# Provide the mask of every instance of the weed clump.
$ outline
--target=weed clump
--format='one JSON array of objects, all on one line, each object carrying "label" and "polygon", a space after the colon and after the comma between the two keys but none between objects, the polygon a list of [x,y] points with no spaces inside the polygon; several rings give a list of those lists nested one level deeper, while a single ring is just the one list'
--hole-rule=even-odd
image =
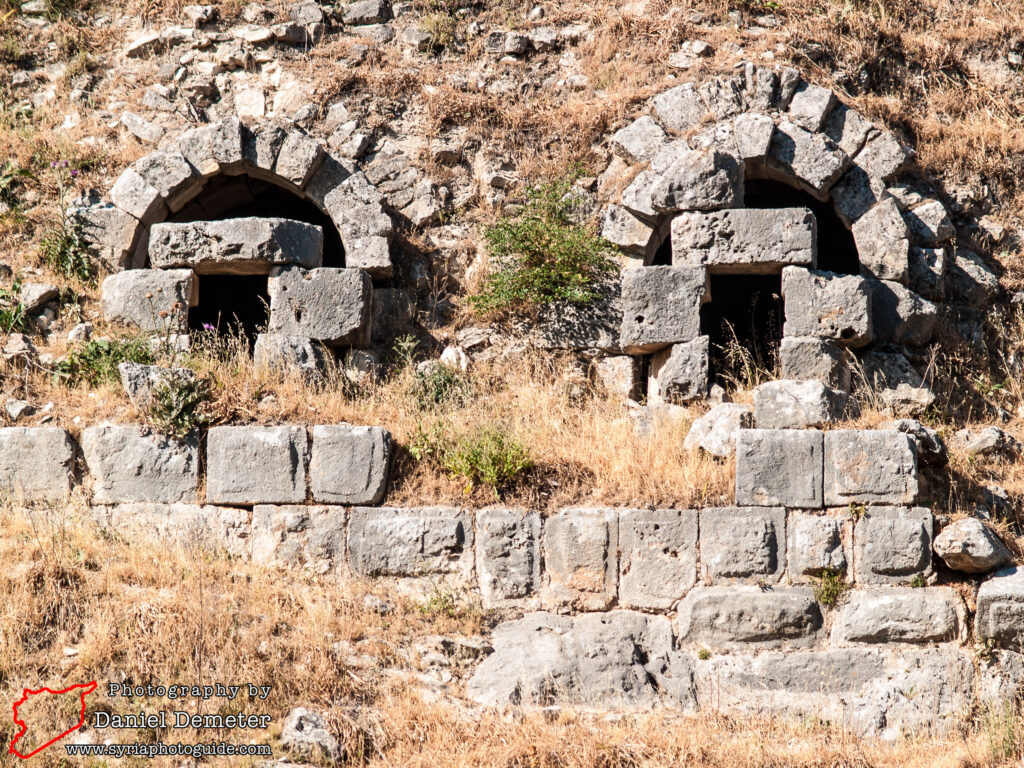
[{"label": "weed clump", "polygon": [[210,384],[208,380],[182,376],[170,375],[153,388],[149,408],[150,421],[159,432],[181,439],[209,423],[209,417],[205,411],[205,406],[210,400]]},{"label": "weed clump", "polygon": [[814,585],[814,596],[818,603],[826,607],[834,607],[839,604],[845,594],[851,587],[844,577],[843,573],[834,569],[826,569],[822,574],[820,580]]},{"label": "weed clump", "polygon": [[118,367],[121,362],[152,364],[155,360],[155,355],[146,337],[128,335],[112,339],[94,339],[74,350],[63,360],[55,365],[55,376],[67,385],[72,387],[83,383],[90,387],[94,387],[119,381],[120,377]]},{"label": "weed clump", "polygon": [[410,454],[417,460],[433,460],[454,478],[461,478],[467,481],[464,491],[468,496],[478,484],[491,488],[498,500],[533,464],[528,448],[497,425],[482,425],[455,437],[449,436],[440,425],[435,424],[431,430],[425,431],[421,428],[408,447]]}]

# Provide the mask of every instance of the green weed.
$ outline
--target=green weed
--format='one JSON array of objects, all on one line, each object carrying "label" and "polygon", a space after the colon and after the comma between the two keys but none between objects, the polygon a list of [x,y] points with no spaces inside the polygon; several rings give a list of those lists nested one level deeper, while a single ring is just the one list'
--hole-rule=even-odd
[{"label": "green weed", "polygon": [[208,380],[181,376],[169,375],[153,389],[149,406],[149,419],[159,432],[183,439],[193,432],[209,424],[209,417],[205,411],[205,406],[210,400],[210,384]]},{"label": "green weed", "polygon": [[839,604],[846,592],[851,588],[843,573],[834,569],[826,569],[822,574],[820,579],[814,586],[814,596],[818,603],[826,607],[834,607]]},{"label": "green weed", "polygon": [[83,383],[93,388],[108,383],[117,383],[120,379],[118,365],[123,362],[151,364],[156,360],[146,336],[123,336],[115,339],[94,339],[74,350],[63,360],[55,365],[55,376],[69,387]]}]

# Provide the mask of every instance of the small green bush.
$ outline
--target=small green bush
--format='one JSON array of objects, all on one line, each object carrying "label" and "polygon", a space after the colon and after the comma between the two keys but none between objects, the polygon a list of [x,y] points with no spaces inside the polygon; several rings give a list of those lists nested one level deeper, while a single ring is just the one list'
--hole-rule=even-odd
[{"label": "small green bush", "polygon": [[593,228],[578,224],[572,218],[574,204],[571,179],[530,188],[527,192],[526,202],[518,214],[504,218],[486,230],[485,237],[494,270],[487,278],[481,291],[470,298],[471,305],[479,312],[509,311],[519,312],[562,301],[577,305],[586,305],[598,298],[600,284],[617,270],[615,247],[597,235]]},{"label": "small green bush", "polygon": [[452,476],[466,480],[465,494],[469,494],[475,486],[482,485],[491,488],[498,499],[525,472],[533,466],[533,462],[525,445],[508,435],[505,430],[495,425],[483,425],[456,437],[449,436],[440,424],[434,424],[429,431],[420,428],[407,447],[411,455],[418,460],[431,459]]},{"label": "small green bush", "polygon": [[412,394],[420,408],[424,410],[441,407],[461,407],[471,399],[471,383],[466,374],[442,364],[437,364],[424,371],[416,370],[412,386]]},{"label": "small green bush", "polygon": [[29,319],[19,298],[21,285],[19,281],[15,281],[10,290],[0,288],[0,333],[7,334],[14,332],[23,332],[28,330]]},{"label": "small green bush", "polygon": [[91,340],[70,353],[67,358],[57,363],[55,367],[55,375],[67,385],[72,386],[84,383],[91,387],[119,381],[118,365],[123,362],[151,364],[155,361],[155,355],[150,346],[148,338],[144,336],[124,336],[119,338]]},{"label": "small green bush", "polygon": [[825,607],[836,607],[850,587],[842,572],[834,569],[826,569],[822,574],[821,579],[814,585],[814,595],[816,600]]},{"label": "small green bush", "polygon": [[209,423],[209,418],[205,411],[205,405],[210,401],[210,385],[208,380],[172,375],[167,377],[153,389],[149,407],[150,421],[159,432],[181,439]]}]

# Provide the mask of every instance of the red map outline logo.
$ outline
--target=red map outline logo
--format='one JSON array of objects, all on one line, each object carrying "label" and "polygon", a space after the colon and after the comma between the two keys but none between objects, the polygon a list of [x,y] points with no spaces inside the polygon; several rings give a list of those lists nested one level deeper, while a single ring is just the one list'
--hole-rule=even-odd
[{"label": "red map outline logo", "polygon": [[[82,727],[85,723],[86,709],[85,696],[95,691],[97,687],[97,680],[84,684],[73,685],[66,689],[55,691],[45,687],[37,690],[23,689],[23,695],[21,699],[13,704],[13,716],[15,724],[20,727],[20,731],[14,736],[9,748],[9,753],[26,760]],[[20,738],[26,733],[28,726],[18,718],[18,707],[26,702],[30,695],[36,695],[44,692],[55,695],[65,694],[78,689],[83,689],[80,695],[81,709],[79,722],[74,726],[33,751],[26,756],[16,750],[15,745]]]}]

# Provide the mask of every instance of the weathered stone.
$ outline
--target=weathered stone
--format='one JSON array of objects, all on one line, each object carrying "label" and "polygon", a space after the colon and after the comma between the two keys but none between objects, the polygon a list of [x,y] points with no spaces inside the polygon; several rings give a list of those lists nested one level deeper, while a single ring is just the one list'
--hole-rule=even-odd
[{"label": "weathered stone", "polygon": [[692,341],[673,345],[654,354],[651,359],[648,388],[648,399],[651,404],[685,402],[705,397],[708,389],[709,365],[709,336],[700,336]]},{"label": "weathered stone", "polygon": [[742,90],[742,82],[737,78],[716,78],[705,81],[699,88],[698,92],[708,106],[710,112],[718,121],[735,116],[744,110],[744,104]]},{"label": "weathered stone", "polygon": [[323,362],[323,355],[316,345],[308,338],[265,333],[257,334],[254,346],[253,361],[256,368],[270,369],[279,373],[296,372],[311,380],[318,378]]},{"label": "weathered stone", "polygon": [[847,227],[851,226],[876,205],[890,197],[883,182],[872,178],[859,166],[853,164],[832,187],[831,194],[835,211],[841,220]]},{"label": "weathered stone", "polygon": [[440,507],[420,508],[353,508],[350,512],[348,549],[349,563],[353,571],[364,576],[413,576],[425,574],[452,574],[466,579],[472,573],[474,554],[474,535],[471,515],[464,511]]},{"label": "weathered stone", "polygon": [[915,500],[918,488],[917,477],[917,455],[916,444],[910,436],[898,431],[868,430],[834,430],[825,433],[824,450],[824,501],[827,506],[841,506],[849,504],[910,504]]},{"label": "weathered stone", "polygon": [[663,129],[649,116],[643,116],[615,133],[611,139],[612,150],[630,163],[646,163],[659,151],[666,141],[666,135]]},{"label": "weathered stone", "polygon": [[948,452],[944,441],[937,431],[928,427],[913,419],[900,419],[879,425],[879,430],[894,430],[907,434],[913,438],[916,443],[918,462],[942,466],[948,463]]},{"label": "weathered stone", "polygon": [[696,581],[697,539],[698,513],[694,510],[622,510],[619,516],[619,541],[621,553],[619,567],[619,605],[642,609],[668,609],[691,589]]},{"label": "weathered stone", "polygon": [[[540,309],[534,327],[535,334],[533,343],[540,349],[592,349],[620,351],[622,345],[621,336],[624,323],[622,292],[622,283],[617,278],[596,286],[597,297],[587,305],[581,305],[560,301],[548,303]],[[640,272],[648,270],[635,269],[628,272]]]},{"label": "weathered stone", "polygon": [[733,455],[735,451],[736,437],[739,431],[753,426],[753,416],[750,406],[734,403],[721,403],[714,406],[705,414],[694,421],[684,442],[684,449],[689,450],[701,449],[715,456],[724,457]]},{"label": "weathered stone", "polygon": [[692,84],[686,83],[659,94],[652,101],[652,107],[655,115],[661,124],[669,131],[676,133],[684,133],[699,125],[708,113],[708,109]]},{"label": "weathered stone", "polygon": [[597,381],[608,394],[625,399],[635,399],[638,393],[641,375],[641,365],[638,357],[627,355],[600,357],[594,364],[594,374]]},{"label": "weathered stone", "polygon": [[949,288],[956,299],[970,306],[984,306],[1000,294],[1001,288],[997,273],[986,264],[984,260],[974,252],[964,248],[957,248],[949,273]]},{"label": "weathered stone", "polygon": [[390,3],[385,0],[360,0],[345,6],[342,14],[342,18],[345,24],[356,26],[384,23],[392,18],[392,11]]},{"label": "weathered stone", "polygon": [[115,268],[128,267],[132,246],[139,223],[133,216],[111,204],[98,204],[79,208],[69,208],[69,216],[78,224],[80,233],[91,254]]},{"label": "weathered stone", "polygon": [[307,436],[304,427],[290,426],[269,427],[239,426],[235,427],[215,427],[209,430],[207,441],[207,499],[208,503],[235,505],[304,503],[307,493],[306,480]]},{"label": "weathered stone", "polygon": [[261,121],[245,134],[243,146],[243,155],[249,173],[255,177],[273,181],[276,177],[274,170],[277,159],[288,132],[285,127],[270,121]]},{"label": "weathered stone", "polygon": [[495,607],[531,599],[541,587],[541,558],[540,554],[541,520],[539,514],[505,509],[483,509],[476,514],[477,533],[476,568],[479,580],[481,596],[486,607]]},{"label": "weathered stone", "polygon": [[692,150],[682,155],[665,171],[654,185],[651,192],[651,203],[655,211],[666,213],[684,210],[706,211],[741,206],[743,198],[743,165],[737,156],[714,149],[708,150]]},{"label": "weathered stone", "polygon": [[1024,450],[1024,446],[1015,437],[998,427],[989,426],[978,429],[971,429],[967,428],[959,430],[953,436],[954,443],[958,449],[972,456],[1014,458]]},{"label": "weathered stone", "polygon": [[822,506],[822,468],[823,434],[817,430],[791,430],[752,429],[740,431],[737,436],[736,465],[736,501],[738,505],[761,506],[775,506],[813,508]]},{"label": "weathered stone", "polygon": [[363,268],[374,278],[384,279],[391,276],[393,269],[390,257],[389,243],[393,230],[393,222],[381,205],[382,195],[369,181],[363,172],[351,174],[324,196],[323,208],[328,212],[338,228],[345,248],[345,261],[348,268]]},{"label": "weathered stone", "polygon": [[128,362],[118,364],[118,370],[122,386],[128,396],[137,407],[144,408],[150,404],[153,391],[162,386],[175,382],[195,382],[195,375],[191,370],[183,368],[170,368],[152,365],[146,365]]},{"label": "weathered stone", "polygon": [[842,520],[829,515],[817,515],[798,513],[793,513],[788,522],[789,537],[788,542],[788,559],[791,577],[819,576],[826,572],[841,573],[847,571],[847,561],[841,528]]},{"label": "weathered stone", "polygon": [[300,189],[304,188],[319,168],[326,154],[317,140],[300,131],[295,130],[287,134],[282,143],[275,162],[274,171],[277,176],[286,179]]},{"label": "weathered stone", "polygon": [[872,297],[872,325],[876,341],[884,341],[914,346],[927,344],[931,339],[938,315],[937,305],[922,298],[899,283],[886,280],[871,281]]},{"label": "weathered stone", "polygon": [[340,425],[319,425],[313,427],[309,469],[310,484],[313,500],[317,502],[351,505],[370,505],[380,503],[384,497],[387,485],[391,447],[391,434],[381,427]]},{"label": "weathered stone", "polygon": [[606,208],[602,223],[601,237],[627,251],[639,254],[645,253],[654,233],[654,229],[649,223],[635,216],[626,208],[611,204]]},{"label": "weathered stone", "polygon": [[732,272],[774,274],[789,264],[815,268],[817,241],[816,222],[813,213],[804,207],[778,210],[756,209],[736,209],[703,213],[683,213],[672,220],[671,229],[673,266],[707,267],[710,274],[724,274]]},{"label": "weathered stone", "polygon": [[774,120],[767,115],[753,112],[745,112],[734,119],[733,126],[736,148],[742,160],[750,167],[763,168],[766,162],[775,128]]},{"label": "weathered stone", "polygon": [[858,219],[852,226],[852,232],[856,243],[862,274],[884,280],[892,280],[904,284],[908,283],[909,269],[909,243],[907,227],[894,200],[887,197]]},{"label": "weathered stone", "polygon": [[783,645],[800,647],[813,644],[815,635],[822,626],[823,618],[810,588],[804,587],[764,590],[757,586],[722,586],[718,587],[699,587],[691,591],[679,606],[678,631],[681,643],[711,648],[776,647]]},{"label": "weathered stone", "polygon": [[920,248],[912,247],[909,252],[909,287],[924,298],[936,301],[944,301],[946,294],[946,287],[949,263],[948,252],[945,248]]},{"label": "weathered stone", "polygon": [[974,518],[964,518],[948,525],[935,537],[934,550],[950,569],[968,573],[979,574],[987,573],[1012,562],[1014,557],[1001,539],[983,522]]},{"label": "weathered stone", "polygon": [[119,177],[110,191],[110,198],[114,205],[140,221],[144,224],[148,224],[158,220],[164,216],[166,211],[165,203],[159,191],[147,181],[133,168],[129,167]]},{"label": "weathered stone", "polygon": [[726,507],[701,510],[699,519],[702,574],[705,579],[717,580],[738,579],[757,580],[777,580],[785,570],[786,512],[781,508]]},{"label": "weathered stone", "polygon": [[627,211],[643,219],[655,220],[661,215],[653,208],[652,198],[654,188],[660,178],[659,174],[651,169],[638,174],[622,192],[620,199],[621,206]]},{"label": "weathered stone", "polygon": [[178,150],[204,177],[220,173],[236,174],[241,172],[245,158],[243,150],[243,138],[245,129],[236,117],[231,117],[217,123],[192,129],[181,134],[175,143]]},{"label": "weathered stone", "polygon": [[20,289],[18,299],[24,313],[30,315],[34,314],[46,304],[59,296],[60,288],[54,284],[44,283],[23,283]]},{"label": "weathered stone", "polygon": [[764,383],[753,389],[754,421],[758,429],[798,429],[823,426],[841,419],[846,402],[846,395],[828,387],[820,381],[783,379]]},{"label": "weathered stone", "polygon": [[938,200],[929,200],[909,210],[904,211],[903,216],[908,226],[909,231],[916,244],[927,246],[949,241],[955,234],[955,230],[945,206]]},{"label": "weathered stone", "polygon": [[768,156],[768,168],[770,176],[789,183],[794,183],[820,201],[826,201],[831,188],[849,164],[846,154],[824,135],[807,131],[787,121],[782,121],[776,126]]},{"label": "weathered stone", "polygon": [[660,176],[669,170],[675,163],[689,155],[692,149],[688,141],[684,138],[678,138],[664,145],[654,156],[648,164],[649,171],[653,174],[653,180],[657,180]]},{"label": "weathered stone", "polygon": [[155,224],[150,231],[149,253],[151,264],[158,268],[191,267],[198,274],[268,274],[275,265],[297,265],[308,268],[319,267],[322,261],[323,234],[320,227],[289,219],[249,217],[221,220]]},{"label": "weathered stone", "polygon": [[12,501],[63,501],[69,496],[74,478],[75,445],[70,436],[64,429],[53,427],[30,428],[26,427],[1,427],[0,432],[0,495],[7,497]]},{"label": "weathered stone", "polygon": [[656,351],[670,344],[691,341],[700,335],[700,307],[707,297],[707,276],[703,268],[659,266],[628,270],[622,274],[622,296],[623,310],[620,343],[627,352],[636,353]]},{"label": "weathered stone", "polygon": [[253,508],[251,530],[251,557],[254,563],[292,568],[305,567],[319,574],[335,572],[345,564],[346,524],[346,509],[338,507],[257,505]]},{"label": "weathered stone", "polygon": [[650,707],[665,697],[677,706],[693,708],[694,700],[692,669],[683,655],[672,651],[672,630],[668,618],[644,615],[633,611],[618,610],[605,613],[584,615],[574,618],[546,613],[531,613],[521,619],[499,625],[493,633],[494,653],[482,662],[467,685],[467,695],[478,703],[491,706],[597,705],[603,708]]},{"label": "weathered stone", "polygon": [[952,588],[925,588],[889,587],[878,590],[867,591],[855,590],[847,596],[846,601],[839,611],[831,632],[832,644],[855,643],[917,643],[946,642],[960,640],[965,629],[965,611],[961,599]]},{"label": "weathered stone", "polygon": [[784,335],[788,337],[813,337],[831,339],[845,346],[857,348],[873,341],[871,295],[870,284],[862,277],[851,275],[841,276],[826,272],[811,271],[798,267],[787,267],[783,270],[782,291],[785,301],[785,314]]},{"label": "weathered stone", "polygon": [[300,707],[290,711],[284,722],[281,733],[282,746],[290,753],[300,760],[326,761],[330,763],[336,762],[342,754],[337,741],[328,731],[326,723],[322,715],[304,708]]},{"label": "weathered stone", "polygon": [[909,163],[911,156],[907,151],[891,133],[884,132],[869,140],[855,158],[855,163],[864,170],[871,178],[887,182],[896,176]]},{"label": "weathered stone", "polygon": [[323,268],[307,270],[299,268],[283,268],[275,271],[269,280],[270,312],[269,331],[282,335],[305,337],[331,345],[366,346],[370,339],[370,313],[372,286],[369,276],[363,270]]},{"label": "weathered stone", "polygon": [[851,158],[859,152],[873,128],[871,122],[855,111],[842,104],[837,104],[824,123],[823,132],[841,149]]},{"label": "weathered stone", "polygon": [[195,438],[179,441],[143,428],[130,426],[100,426],[85,429],[82,434],[81,445],[86,465],[93,480],[92,499],[95,504],[130,502],[150,502],[161,503],[194,502],[198,491],[199,444]]},{"label": "weathered stone", "polygon": [[102,286],[102,311],[107,322],[136,326],[147,331],[166,331],[184,327],[187,309],[193,302],[196,287],[193,271],[188,269],[173,270],[140,269],[125,271],[113,274],[104,279]]},{"label": "weathered stone", "polygon": [[830,89],[807,83],[802,83],[796,90],[789,104],[788,117],[791,122],[808,131],[816,132],[820,130],[836,102],[835,94]]},{"label": "weathered stone", "polygon": [[1019,648],[1024,640],[1024,569],[1015,565],[997,571],[987,581],[983,582],[978,592],[975,632],[979,639],[991,641],[1000,646],[1005,647]]},{"label": "weathered stone", "polygon": [[780,362],[782,375],[787,378],[801,380],[815,379],[835,390],[849,392],[851,384],[851,373],[849,365],[849,353],[844,352],[843,348],[834,342],[812,337],[786,337],[781,340],[780,351]]},{"label": "weathered stone", "polygon": [[545,524],[544,539],[544,561],[548,581],[541,595],[545,607],[593,611],[606,609],[615,602],[617,585],[618,513],[614,510],[590,509],[567,509],[548,519]]},{"label": "weathered stone", "polygon": [[133,168],[146,183],[157,191],[169,209],[173,213],[182,209],[202,188],[203,180],[193,166],[179,153],[157,152],[144,157],[134,164]]},{"label": "weathered stone", "polygon": [[912,416],[924,411],[933,403],[936,397],[903,354],[873,349],[861,357],[864,381],[877,399],[880,406],[897,416]]},{"label": "weathered stone", "polygon": [[930,511],[924,508],[888,507],[867,507],[856,524],[854,533],[855,549],[855,572],[857,582],[864,584],[895,584],[908,583],[919,577],[926,578],[932,574],[931,552],[933,529],[933,519]]}]

